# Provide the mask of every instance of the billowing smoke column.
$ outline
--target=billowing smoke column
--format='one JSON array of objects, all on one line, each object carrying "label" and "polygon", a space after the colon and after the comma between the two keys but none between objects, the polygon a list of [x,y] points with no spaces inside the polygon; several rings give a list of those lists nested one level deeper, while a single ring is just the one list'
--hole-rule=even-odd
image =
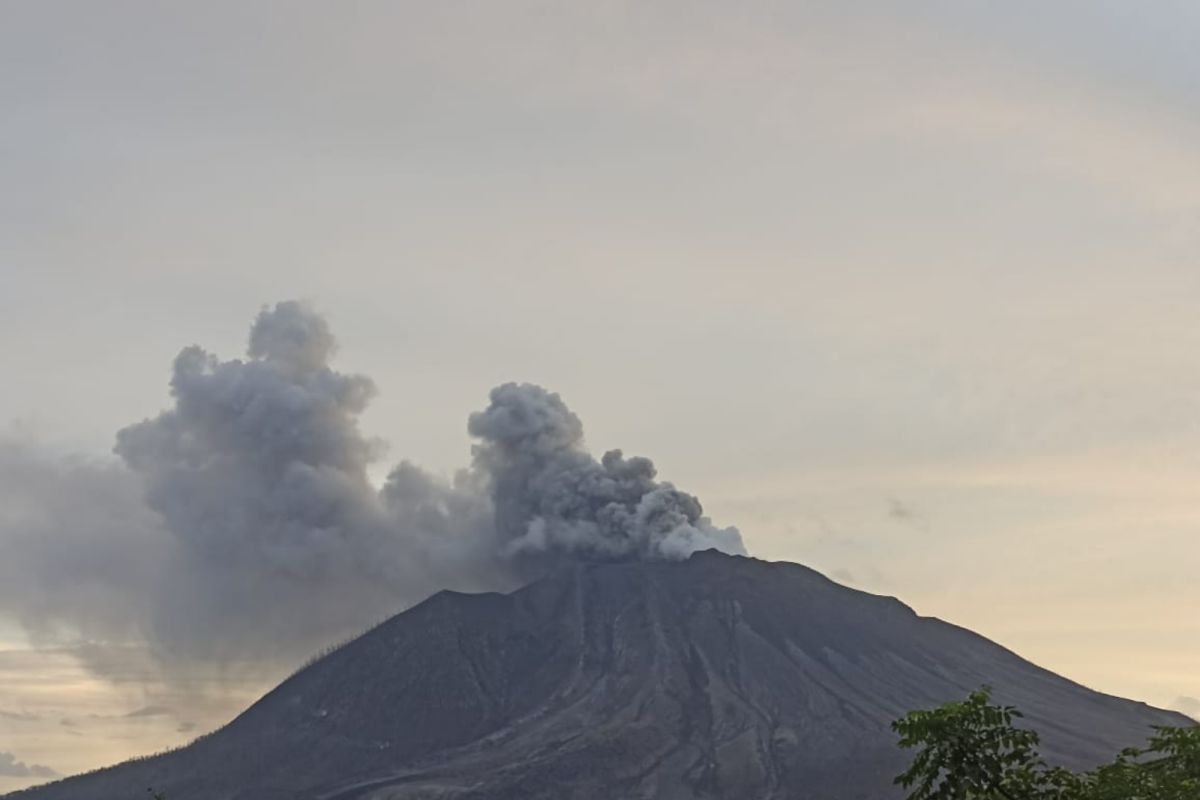
[{"label": "billowing smoke column", "polygon": [[442,588],[486,589],[510,586],[513,578],[506,564],[495,558],[490,504],[477,490],[449,484],[405,462],[393,471],[381,492],[372,487],[366,470],[380,447],[362,435],[356,422],[375,390],[369,378],[338,373],[328,366],[336,345],[324,320],[301,304],[286,301],[260,313],[251,330],[247,360],[221,361],[195,346],[184,349],[175,360],[171,382],[174,408],[118,432],[115,451],[143,481],[147,506],[159,514],[173,549],[163,571],[171,580],[155,600],[151,640],[167,654],[231,659],[277,637],[301,653]]},{"label": "billowing smoke column", "polygon": [[338,373],[329,366],[336,344],[324,320],[302,304],[286,301],[260,313],[251,330],[246,360],[223,361],[193,345],[176,357],[171,380],[172,409],[119,431],[115,451],[124,464],[54,463],[25,446],[0,445],[0,615],[14,616],[46,642],[76,635],[98,645],[143,642],[167,674],[191,662],[288,662],[442,588],[485,590],[512,588],[535,568],[568,559],[680,558],[707,547],[743,553],[738,530],[712,526],[696,498],[656,479],[652,462],[610,451],[598,461],[584,450],[582,424],[557,395],[533,385],[507,384],[492,390],[489,406],[469,419],[469,432],[478,439],[471,465],[448,482],[404,461],[378,490],[367,477],[379,447],[359,431],[357,420],[375,390],[368,377]]},{"label": "billowing smoke column", "polygon": [[175,360],[171,385],[176,408],[118,432],[115,452],[145,480],[147,501],[182,545],[197,557],[238,567],[249,557],[272,572],[318,582],[340,571],[361,572],[375,565],[357,562],[366,555],[358,543],[372,531],[378,510],[365,472],[373,447],[357,430],[356,419],[375,390],[369,378],[337,374],[326,365],[335,345],[324,321],[292,302],[261,314],[251,330],[248,361],[221,362],[197,347],[187,347]]},{"label": "billowing smoke column", "polygon": [[488,477],[493,498],[496,530],[506,555],[543,552],[604,559],[653,558],[683,558],[698,550],[713,548],[736,553],[745,552],[736,528],[717,528],[703,515],[700,501],[670,484],[655,482],[656,470],[651,460],[640,457],[625,458],[620,450],[607,451],[599,462],[583,449],[583,425],[557,395],[537,386],[509,384],[492,389],[489,408],[470,417],[468,431],[482,442],[474,447],[474,468]]}]

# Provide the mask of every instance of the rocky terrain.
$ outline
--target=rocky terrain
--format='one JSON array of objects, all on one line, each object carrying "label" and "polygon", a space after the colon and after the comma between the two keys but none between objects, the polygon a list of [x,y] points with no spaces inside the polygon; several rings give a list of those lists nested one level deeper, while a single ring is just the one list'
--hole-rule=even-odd
[{"label": "rocky terrain", "polygon": [[907,761],[888,725],[906,711],[961,697],[982,684],[994,686],[998,700],[1019,705],[1042,735],[1049,760],[1078,768],[1108,760],[1122,747],[1143,742],[1153,724],[1188,725],[1183,716],[1095,692],[1045,670],[969,631],[916,613],[899,601],[846,588],[799,564],[765,562],[706,551],[683,561],[581,564],[561,569],[511,595],[439,593],[298,672],[224,728],[183,749],[11,795],[12,800],[133,800],[153,785],[174,800],[607,800],[615,798],[881,800],[900,796],[891,780]]}]

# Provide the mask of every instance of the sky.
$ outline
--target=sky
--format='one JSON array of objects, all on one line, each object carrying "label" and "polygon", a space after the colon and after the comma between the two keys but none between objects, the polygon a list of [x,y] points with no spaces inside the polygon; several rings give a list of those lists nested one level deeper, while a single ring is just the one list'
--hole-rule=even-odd
[{"label": "sky", "polygon": [[[592,2],[96,3],[7,2],[0,14],[0,333],[0,432],[42,460],[119,470],[115,432],[170,407],[171,361],[193,343],[225,360],[244,357],[249,326],[262,308],[294,297],[319,311],[337,337],[336,370],[370,375],[378,391],[357,424],[383,444],[369,477],[378,486],[401,458],[446,477],[472,460],[466,421],[499,383],[527,380],[558,392],[583,421],[589,448],[652,456],[661,476],[699,497],[715,523],[736,526],[752,556],[806,563],[844,582],[976,630],[1042,665],[1100,690],[1200,714],[1200,326],[1200,50],[1200,8],[1190,2],[828,3]],[[59,631],[52,642],[0,606],[0,792],[181,743],[223,722],[298,663],[276,665],[276,674],[195,671],[192,681],[221,687],[203,697],[143,674],[135,657],[102,672],[86,656],[87,632]]]}]

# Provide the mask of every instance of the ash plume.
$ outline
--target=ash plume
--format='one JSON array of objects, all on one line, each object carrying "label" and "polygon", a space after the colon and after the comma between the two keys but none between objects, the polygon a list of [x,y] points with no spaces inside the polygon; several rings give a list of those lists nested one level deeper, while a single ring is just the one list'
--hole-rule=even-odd
[{"label": "ash plume", "polygon": [[382,446],[359,430],[358,419],[376,390],[369,377],[340,373],[330,365],[337,345],[324,319],[302,303],[282,302],[262,310],[251,327],[246,358],[223,360],[195,345],[182,349],[171,368],[171,408],[117,432],[114,461],[63,460],[47,456],[30,442],[0,441],[0,615],[18,619],[39,643],[77,642],[80,654],[100,674],[115,670],[109,648],[142,645],[165,680],[182,680],[196,664],[228,664],[246,670],[292,665],[300,658],[440,589],[500,590],[513,588],[538,567],[569,559],[683,558],[700,548],[744,552],[737,529],[713,526],[696,498],[657,478],[651,461],[610,450],[598,461],[584,449],[582,423],[555,394],[533,385],[506,384],[493,390],[487,408],[469,417],[468,430],[477,440],[470,466],[447,480],[402,461],[377,488],[367,475]]},{"label": "ash plume", "polygon": [[482,441],[474,447],[474,468],[489,480],[494,505],[496,530],[506,554],[533,553],[570,554],[588,558],[683,558],[699,550],[714,548],[733,553],[745,552],[737,528],[717,528],[704,516],[698,499],[664,482],[657,482],[655,465],[644,457],[626,458],[619,449],[607,451],[599,462],[583,449],[583,425],[557,395],[535,385],[508,383],[492,390],[488,408],[469,417],[468,431]]}]

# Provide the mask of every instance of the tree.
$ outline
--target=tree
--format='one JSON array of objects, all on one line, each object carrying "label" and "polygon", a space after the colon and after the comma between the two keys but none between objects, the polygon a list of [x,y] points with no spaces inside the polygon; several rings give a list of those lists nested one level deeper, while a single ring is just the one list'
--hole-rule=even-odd
[{"label": "tree", "polygon": [[1112,763],[1093,771],[1077,773],[1047,765],[1038,754],[1039,734],[1014,724],[1022,715],[1015,707],[992,705],[988,687],[972,692],[966,700],[947,703],[933,709],[913,711],[892,724],[902,747],[918,749],[909,767],[895,781],[909,791],[908,800],[1200,800],[1200,726],[1185,728],[1158,727],[1146,747],[1123,750]]}]

